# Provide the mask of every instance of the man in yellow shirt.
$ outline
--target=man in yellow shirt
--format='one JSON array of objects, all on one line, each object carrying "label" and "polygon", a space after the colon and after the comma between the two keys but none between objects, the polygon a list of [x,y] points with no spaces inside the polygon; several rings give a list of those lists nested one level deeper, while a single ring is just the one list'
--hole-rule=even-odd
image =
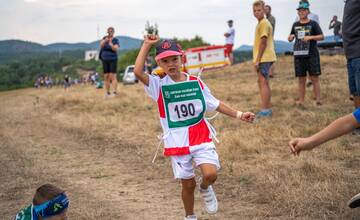
[{"label": "man in yellow shirt", "polygon": [[258,23],[256,27],[255,36],[255,40],[253,50],[253,60],[254,68],[258,76],[258,81],[260,93],[261,101],[261,111],[257,112],[257,117],[268,117],[272,115],[271,104],[271,90],[269,84],[269,72],[272,65],[276,60],[276,55],[274,47],[273,34],[273,30],[272,26],[269,21],[265,17],[265,4],[263,0],[258,0],[253,3],[253,12],[254,16],[258,19]]}]

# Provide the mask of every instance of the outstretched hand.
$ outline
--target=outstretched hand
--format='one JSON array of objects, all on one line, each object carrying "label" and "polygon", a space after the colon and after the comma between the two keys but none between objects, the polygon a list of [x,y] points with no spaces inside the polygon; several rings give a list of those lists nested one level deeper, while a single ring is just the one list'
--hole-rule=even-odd
[{"label": "outstretched hand", "polygon": [[246,112],[242,113],[242,114],[240,118],[241,120],[247,122],[251,123],[253,122],[255,118],[255,114],[251,112]]},{"label": "outstretched hand", "polygon": [[304,150],[307,151],[312,150],[315,146],[312,144],[311,143],[309,138],[294,138],[296,139],[292,139],[289,143],[289,146],[292,154],[296,155],[294,156],[299,156],[300,152]]},{"label": "outstretched hand", "polygon": [[147,44],[151,45],[151,46],[156,44],[156,43],[160,41],[160,37],[157,35],[147,34],[149,35],[145,35],[144,38],[144,43]]}]

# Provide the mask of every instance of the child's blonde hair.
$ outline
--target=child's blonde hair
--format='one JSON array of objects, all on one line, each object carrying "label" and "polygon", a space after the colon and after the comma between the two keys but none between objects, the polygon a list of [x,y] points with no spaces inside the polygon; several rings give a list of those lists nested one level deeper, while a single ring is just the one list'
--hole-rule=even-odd
[{"label": "child's blonde hair", "polygon": [[260,6],[264,7],[265,6],[265,2],[262,0],[257,0],[253,3],[253,7],[256,6]]}]

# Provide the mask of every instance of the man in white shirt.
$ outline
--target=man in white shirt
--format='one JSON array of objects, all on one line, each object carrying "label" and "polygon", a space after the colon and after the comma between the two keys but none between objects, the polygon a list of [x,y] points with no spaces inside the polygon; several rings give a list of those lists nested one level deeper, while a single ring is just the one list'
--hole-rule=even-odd
[{"label": "man in white shirt", "polygon": [[231,64],[235,63],[234,62],[232,49],[233,49],[235,34],[235,29],[233,27],[233,20],[230,20],[227,22],[229,27],[228,31],[224,33],[226,44],[225,43],[226,50],[225,52],[226,54],[229,58]]}]

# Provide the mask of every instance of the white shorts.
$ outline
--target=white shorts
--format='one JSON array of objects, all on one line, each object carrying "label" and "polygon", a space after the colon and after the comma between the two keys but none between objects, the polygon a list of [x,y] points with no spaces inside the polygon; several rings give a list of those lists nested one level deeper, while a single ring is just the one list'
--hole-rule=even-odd
[{"label": "white shorts", "polygon": [[192,162],[194,161],[196,167],[197,167],[202,164],[212,164],[216,166],[219,171],[220,167],[217,151],[216,150],[211,143],[209,146],[202,149],[197,150],[191,153],[191,154],[179,156],[171,156],[171,159],[173,171],[175,179],[190,179],[194,177],[195,176],[194,167]]}]

